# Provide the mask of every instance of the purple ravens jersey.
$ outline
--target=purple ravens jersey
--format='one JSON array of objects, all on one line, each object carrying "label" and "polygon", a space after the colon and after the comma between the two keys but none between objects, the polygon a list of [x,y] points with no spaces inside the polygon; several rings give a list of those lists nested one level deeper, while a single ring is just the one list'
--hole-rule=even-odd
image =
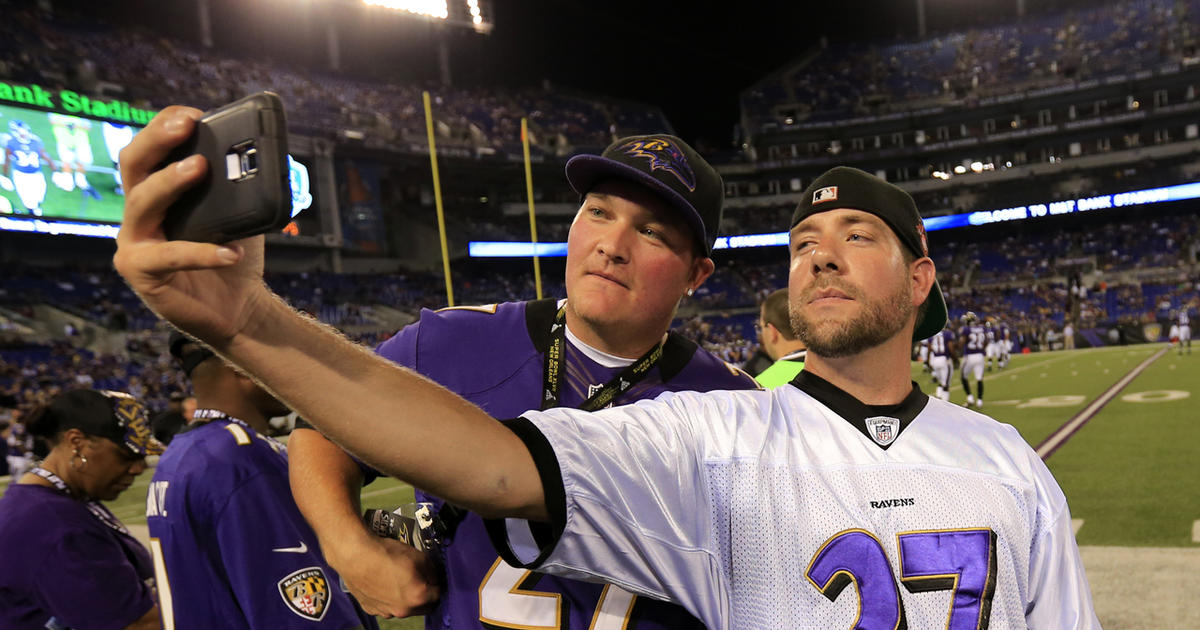
[{"label": "purple ravens jersey", "polygon": [[[629,594],[614,587],[559,578],[513,568],[500,560],[478,515],[469,514],[460,524],[445,554],[446,585],[437,609],[426,617],[426,628],[559,627],[570,630],[608,627],[646,630],[703,627],[682,608]],[[461,395],[496,418],[509,418],[542,406],[545,354],[552,341],[551,330],[558,307],[553,299],[528,302],[421,312],[421,319],[378,347],[379,355],[412,368]],[[613,400],[617,406],[671,391],[758,388],[753,379],[702,350],[681,336],[670,334],[660,361],[645,377]],[[565,365],[568,374],[560,400],[563,406],[577,407],[622,370],[597,364],[572,344],[567,344]],[[439,500],[418,494],[418,500]]]},{"label": "purple ravens jersey", "polygon": [[315,535],[296,506],[290,491],[285,447],[239,423],[220,418],[191,428],[175,436],[158,464],[147,497],[147,521],[159,572],[160,609],[165,617],[173,617],[175,629],[377,628],[376,624],[341,587],[340,579],[324,562]]},{"label": "purple ravens jersey", "polygon": [[963,355],[974,354],[981,354],[985,353],[988,335],[984,326],[976,324],[962,327],[957,335],[962,338],[964,345]]},{"label": "purple ravens jersey", "polygon": [[950,346],[955,338],[955,334],[949,330],[942,330],[929,339],[930,352],[932,356],[936,356],[945,357],[950,355]]},{"label": "purple ravens jersey", "polygon": [[26,173],[34,173],[41,171],[41,155],[44,150],[42,141],[35,137],[22,141],[12,135],[6,145],[6,149],[12,157],[14,170]]},{"label": "purple ravens jersey", "polygon": [[38,630],[65,628],[123,628],[138,620],[154,606],[154,573],[150,556],[142,545],[129,535],[112,529],[90,512],[84,503],[65,496],[58,490],[38,485],[12,484],[0,500],[0,628],[7,630]]}]

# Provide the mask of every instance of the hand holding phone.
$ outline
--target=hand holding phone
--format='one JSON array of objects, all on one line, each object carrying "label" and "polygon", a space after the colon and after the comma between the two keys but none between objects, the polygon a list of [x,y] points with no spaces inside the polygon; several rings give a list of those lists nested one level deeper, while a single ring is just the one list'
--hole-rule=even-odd
[{"label": "hand holding phone", "polygon": [[282,103],[278,96],[269,92],[260,92],[206,113],[198,120],[193,135],[169,155],[163,166],[195,154],[203,155],[208,162],[208,173],[200,183],[185,192],[168,209],[163,229],[167,239],[221,243],[281,229],[288,224],[291,214],[291,194],[287,156],[286,121]]}]

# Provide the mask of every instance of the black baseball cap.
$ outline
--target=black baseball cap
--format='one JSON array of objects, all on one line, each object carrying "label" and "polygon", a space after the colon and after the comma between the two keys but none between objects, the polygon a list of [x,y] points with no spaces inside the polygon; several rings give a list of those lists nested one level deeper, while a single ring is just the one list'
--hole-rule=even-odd
[{"label": "black baseball cap", "polygon": [[215,356],[214,352],[206,346],[179,331],[172,331],[169,336],[168,345],[170,354],[178,361],[185,375],[189,377],[194,368],[204,361]]},{"label": "black baseball cap", "polygon": [[[924,223],[911,196],[900,188],[864,171],[839,165],[821,175],[802,193],[801,200],[793,215],[789,228],[793,228],[808,216],[835,209],[855,209],[870,213],[882,219],[897,236],[902,244],[918,257],[927,257],[929,253]],[[914,327],[913,341],[925,339],[941,331],[947,323],[947,310],[943,294],[936,278],[926,300],[926,313]]]},{"label": "black baseball cap", "polygon": [[48,435],[75,428],[90,436],[107,438],[136,455],[142,456],[162,454],[164,447],[153,435],[145,408],[137,399],[127,393],[104,390],[74,389],[57,394],[50,402],[38,421]]},{"label": "black baseball cap", "polygon": [[676,136],[663,134],[623,137],[607,147],[601,155],[583,154],[571,158],[566,164],[566,176],[574,191],[583,197],[603,180],[614,178],[632,181],[651,189],[682,213],[706,256],[711,254],[722,217],[724,190],[722,178],[692,147]]}]

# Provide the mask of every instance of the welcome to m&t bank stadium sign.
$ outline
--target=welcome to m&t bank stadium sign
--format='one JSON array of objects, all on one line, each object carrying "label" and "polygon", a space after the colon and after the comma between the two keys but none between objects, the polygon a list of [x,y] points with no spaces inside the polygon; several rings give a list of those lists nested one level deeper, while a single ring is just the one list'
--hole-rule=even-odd
[{"label": "welcome to m&t bank stadium sign", "polygon": [[97,100],[70,90],[49,91],[38,85],[16,85],[0,82],[0,101],[50,109],[66,113],[108,119],[143,126],[147,124],[157,111],[137,108],[122,100],[116,99],[108,101]]}]

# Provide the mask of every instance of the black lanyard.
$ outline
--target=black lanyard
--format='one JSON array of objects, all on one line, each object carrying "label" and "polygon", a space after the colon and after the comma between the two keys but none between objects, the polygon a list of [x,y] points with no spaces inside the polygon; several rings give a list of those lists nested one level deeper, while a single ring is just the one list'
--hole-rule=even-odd
[{"label": "black lanyard", "polygon": [[[123,534],[129,535],[129,531],[122,524],[102,503],[94,500],[85,500],[84,503],[89,511],[104,524],[114,530]],[[65,495],[73,498],[73,494],[70,489],[57,474],[38,466],[28,471],[46,480]]]},{"label": "black lanyard", "polygon": [[[566,377],[565,357],[566,343],[565,305],[558,310],[551,332],[554,340],[546,353],[544,373],[544,392],[541,410],[560,406],[561,394]],[[577,408],[587,411],[595,411],[608,405],[620,394],[625,392],[633,385],[641,381],[663,355],[664,342],[660,341],[643,356],[631,364]]]}]

